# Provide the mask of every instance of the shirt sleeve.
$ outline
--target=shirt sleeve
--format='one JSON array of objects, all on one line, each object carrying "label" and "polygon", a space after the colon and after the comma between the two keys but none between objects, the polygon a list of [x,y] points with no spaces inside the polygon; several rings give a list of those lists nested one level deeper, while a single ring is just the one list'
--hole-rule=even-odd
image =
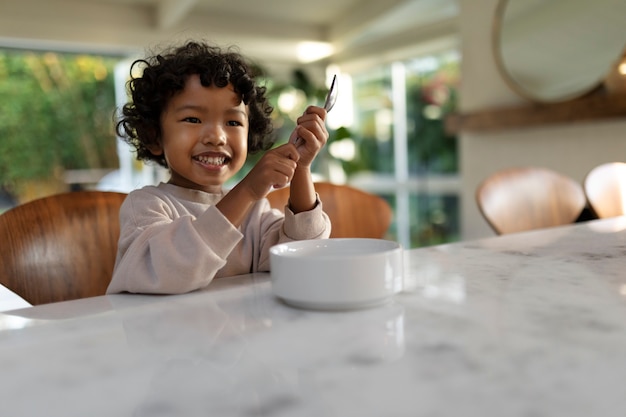
[{"label": "shirt sleeve", "polygon": [[253,271],[270,271],[270,249],[273,245],[292,241],[314,239],[324,239],[329,237],[331,232],[331,223],[329,217],[323,210],[323,206],[318,195],[315,207],[311,210],[295,214],[287,205],[284,214],[276,217],[277,210],[271,209],[267,200],[263,200],[261,220],[259,218],[260,231],[261,239],[260,240],[258,254],[254,259]]},{"label": "shirt sleeve", "polygon": [[121,237],[119,241],[117,258],[112,280],[106,293],[124,292],[173,294],[189,292],[207,286],[215,276],[218,270],[226,264],[228,255],[243,237],[242,233],[229,222],[215,206],[209,206],[207,210],[196,218],[188,214],[178,217],[167,204],[146,204],[142,200],[140,205],[131,192],[122,206],[120,212]]}]

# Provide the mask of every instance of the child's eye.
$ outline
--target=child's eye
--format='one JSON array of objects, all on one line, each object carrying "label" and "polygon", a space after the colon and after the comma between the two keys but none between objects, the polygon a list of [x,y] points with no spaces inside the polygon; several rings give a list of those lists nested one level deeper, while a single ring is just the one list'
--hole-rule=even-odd
[{"label": "child's eye", "polygon": [[201,123],[200,119],[195,117],[187,117],[183,119],[183,121],[191,123]]},{"label": "child's eye", "polygon": [[228,121],[227,124],[229,126],[242,126],[244,125],[240,122],[236,120],[230,120],[232,121]]}]

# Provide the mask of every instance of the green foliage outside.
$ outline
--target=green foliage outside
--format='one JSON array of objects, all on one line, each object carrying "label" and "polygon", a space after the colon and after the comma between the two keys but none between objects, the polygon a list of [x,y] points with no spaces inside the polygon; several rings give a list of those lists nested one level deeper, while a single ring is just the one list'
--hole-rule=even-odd
[{"label": "green foliage outside", "polygon": [[0,50],[0,101],[2,105],[0,113],[0,187],[13,194],[24,181],[45,180],[62,175],[63,169],[116,168],[118,163],[113,125],[113,117],[115,106],[113,68],[118,59],[104,57],[51,53],[37,53],[7,50]]},{"label": "green foliage outside", "polygon": [[[411,193],[409,197],[409,222],[411,246],[416,247],[444,243],[458,239],[459,223],[459,213],[458,198],[454,195],[438,194],[428,189],[429,178],[436,175],[455,175],[458,171],[458,157],[457,138],[445,131],[444,117],[457,109],[457,87],[460,79],[459,60],[444,54],[440,56],[405,62],[407,141],[407,158],[410,177],[421,183],[423,191]],[[354,89],[357,113],[354,132],[338,132],[354,141],[357,157],[349,161],[341,161],[344,169],[349,176],[365,171],[392,178],[395,172],[392,85],[392,69],[390,65],[382,65],[363,74],[354,74]],[[384,196],[395,209],[397,203],[394,195]]]},{"label": "green foliage outside", "polygon": [[[407,138],[409,169],[411,175],[456,173],[458,169],[457,146],[456,136],[445,133],[444,124],[445,116],[457,109],[457,86],[460,78],[458,62],[447,62],[429,71],[408,71],[405,81],[407,94],[406,101]],[[393,105],[391,97],[391,70],[388,65],[356,77],[355,98],[357,102],[358,121],[354,132],[337,132],[344,137],[351,133],[357,148],[357,158],[351,161],[342,161],[344,169],[348,175],[363,171],[391,174],[395,171],[394,161],[393,124],[388,125],[390,130],[381,131],[380,115],[391,114]]]},{"label": "green foliage outside", "polygon": [[413,173],[435,173],[446,174],[458,172],[457,143],[455,136],[445,132],[444,123],[445,116],[455,111],[457,106],[457,88],[460,76],[457,62],[452,63],[445,63],[433,71],[414,74],[407,77],[407,115],[409,122],[408,143],[409,155],[413,157],[409,170]]}]

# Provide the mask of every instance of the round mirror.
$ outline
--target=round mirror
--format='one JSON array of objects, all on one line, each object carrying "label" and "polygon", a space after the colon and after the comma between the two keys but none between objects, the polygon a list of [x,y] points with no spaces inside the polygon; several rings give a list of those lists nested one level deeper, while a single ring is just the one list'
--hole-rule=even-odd
[{"label": "round mirror", "polygon": [[499,0],[494,21],[493,40],[495,58],[502,75],[510,86],[519,94],[528,99],[541,102],[559,102],[579,97],[597,88],[620,59],[626,44],[626,0]]}]

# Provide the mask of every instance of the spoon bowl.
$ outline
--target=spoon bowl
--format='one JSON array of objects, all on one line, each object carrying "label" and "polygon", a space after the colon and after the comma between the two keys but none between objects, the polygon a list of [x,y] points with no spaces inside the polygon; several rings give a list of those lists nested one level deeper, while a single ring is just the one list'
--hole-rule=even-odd
[{"label": "spoon bowl", "polygon": [[332,80],[331,85],[327,94],[324,105],[324,109],[328,112],[333,108],[337,100],[338,94],[338,89],[336,79],[336,75],[335,73]]}]

